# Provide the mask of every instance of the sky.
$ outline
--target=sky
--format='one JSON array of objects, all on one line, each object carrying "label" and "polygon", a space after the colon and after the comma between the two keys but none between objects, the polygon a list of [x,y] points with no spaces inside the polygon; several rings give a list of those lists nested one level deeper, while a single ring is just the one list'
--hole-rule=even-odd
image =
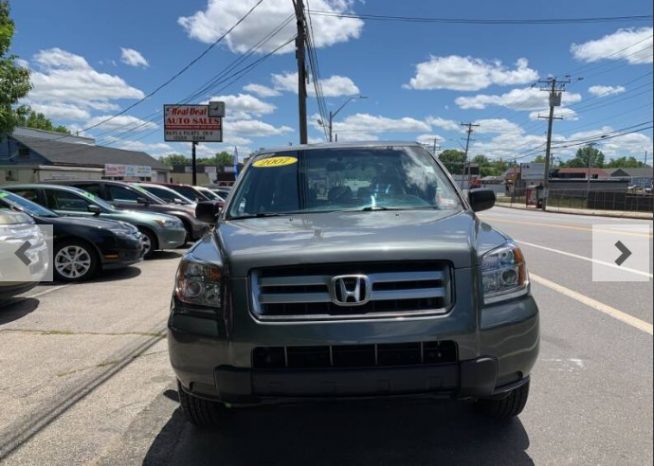
[{"label": "sky", "polygon": [[[483,154],[492,159],[513,159],[527,162],[544,152],[547,122],[537,116],[547,114],[548,95],[537,81],[553,76],[566,81],[562,106],[555,109],[552,156],[565,160],[573,157],[580,141],[603,136],[598,147],[610,158],[626,156],[652,160],[652,129],[625,134],[652,125],[652,19],[566,24],[454,24],[362,19],[356,15],[372,15],[427,18],[510,19],[578,18],[652,15],[651,0],[526,1],[522,0],[450,2],[371,0],[304,0],[310,15],[321,86],[328,113],[351,99],[335,117],[333,126],[339,140],[414,140],[442,149],[463,149],[466,135],[462,123],[477,123],[471,136],[470,156]],[[237,148],[240,158],[257,149],[298,143],[297,69],[292,39],[296,31],[291,0],[264,0],[217,45],[209,47],[251,9],[259,0],[93,0],[11,0],[11,14],[17,26],[11,50],[30,71],[33,89],[22,102],[81,135],[94,137],[98,144],[143,151],[159,157],[171,153],[190,154],[190,143],[164,142],[162,108],[165,103],[225,101],[224,143],[199,144],[199,157]],[[309,143],[326,140],[312,82],[308,87]],[[170,79],[198,57],[186,71]],[[106,120],[131,106],[124,114]]]}]

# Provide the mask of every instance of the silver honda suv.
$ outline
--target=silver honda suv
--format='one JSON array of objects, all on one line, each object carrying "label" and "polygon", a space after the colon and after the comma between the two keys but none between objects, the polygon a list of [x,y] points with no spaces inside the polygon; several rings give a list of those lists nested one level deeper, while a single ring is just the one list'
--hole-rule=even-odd
[{"label": "silver honda suv", "polygon": [[[177,273],[168,327],[170,359],[178,380],[181,404],[188,421],[201,426],[220,422],[224,406],[242,406],[283,400],[428,395],[473,400],[481,412],[504,420],[519,414],[526,404],[531,370],[538,354],[539,334],[538,309],[530,293],[529,278],[523,254],[511,239],[479,219],[474,212],[492,207],[496,198],[491,190],[472,190],[464,197],[438,160],[416,143],[378,142],[300,146],[261,151],[250,158],[212,232],[193,246],[182,259]],[[211,222],[214,211],[198,206],[197,216]]]}]

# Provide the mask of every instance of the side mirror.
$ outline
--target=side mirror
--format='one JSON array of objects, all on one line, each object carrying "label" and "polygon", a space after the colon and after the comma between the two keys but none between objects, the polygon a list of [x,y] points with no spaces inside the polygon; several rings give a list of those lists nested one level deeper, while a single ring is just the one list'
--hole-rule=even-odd
[{"label": "side mirror", "polygon": [[173,203],[178,205],[182,205],[183,203],[183,201],[179,198],[174,198]]},{"label": "side mirror", "polygon": [[473,211],[477,212],[489,209],[493,207],[496,201],[496,197],[494,191],[489,189],[479,188],[481,189],[473,189],[468,192],[469,203]]},{"label": "side mirror", "polygon": [[99,216],[102,211],[102,210],[98,205],[94,204],[90,204],[87,208],[89,212],[93,213],[94,215],[95,216]]},{"label": "side mirror", "polygon": [[222,209],[212,202],[198,202],[196,206],[195,213],[196,218],[201,221],[212,224],[216,223],[216,218],[220,213]]},{"label": "side mirror", "polygon": [[144,197],[138,197],[137,199],[137,203],[139,204],[146,205],[146,207],[150,203],[148,199]]}]

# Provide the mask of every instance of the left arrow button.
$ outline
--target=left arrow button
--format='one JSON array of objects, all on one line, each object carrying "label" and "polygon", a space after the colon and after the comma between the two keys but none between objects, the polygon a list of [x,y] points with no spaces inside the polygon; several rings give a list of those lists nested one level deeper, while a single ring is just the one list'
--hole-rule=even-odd
[{"label": "left arrow button", "polygon": [[30,265],[31,261],[28,257],[27,258],[26,252],[31,246],[30,242],[26,241],[16,250],[14,254],[15,254],[17,258],[21,260],[26,266]]}]

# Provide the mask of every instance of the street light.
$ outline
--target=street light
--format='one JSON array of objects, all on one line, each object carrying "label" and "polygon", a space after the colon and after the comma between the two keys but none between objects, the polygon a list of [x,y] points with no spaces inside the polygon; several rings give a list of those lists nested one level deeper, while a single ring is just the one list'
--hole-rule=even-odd
[{"label": "street light", "polygon": [[[329,141],[332,142],[333,140],[333,120],[336,115],[350,102],[355,99],[367,99],[368,96],[358,95],[356,96],[352,96],[347,99],[336,111],[330,111],[329,114],[328,128],[329,134]],[[318,119],[318,124],[324,127],[324,122],[320,119]]]}]

